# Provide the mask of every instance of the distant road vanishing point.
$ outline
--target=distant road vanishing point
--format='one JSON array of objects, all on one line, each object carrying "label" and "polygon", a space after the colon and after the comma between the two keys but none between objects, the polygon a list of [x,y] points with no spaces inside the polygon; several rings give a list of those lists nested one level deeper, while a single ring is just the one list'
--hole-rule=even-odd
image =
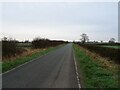
[{"label": "distant road vanishing point", "polygon": [[74,60],[72,44],[68,44],[47,54],[35,60],[20,67],[2,75],[2,87],[5,88],[78,88],[78,82],[77,80],[75,67]]}]

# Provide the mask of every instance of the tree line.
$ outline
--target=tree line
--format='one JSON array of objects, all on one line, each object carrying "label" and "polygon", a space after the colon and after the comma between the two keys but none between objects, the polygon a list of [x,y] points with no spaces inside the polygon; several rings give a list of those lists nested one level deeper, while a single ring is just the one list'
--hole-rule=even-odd
[{"label": "tree line", "polygon": [[51,40],[42,38],[35,38],[32,42],[33,49],[34,48],[45,48],[53,46],[51,47],[56,46],[57,46],[57,45],[65,43],[64,41]]},{"label": "tree line", "polygon": [[[84,33],[79,36],[81,37],[80,40],[82,44],[89,43],[98,43],[98,41],[89,42],[89,38],[87,34]],[[107,42],[110,44],[112,44],[116,43],[115,40],[115,38],[109,38],[111,39]],[[102,39],[101,42],[102,43],[103,43]]]},{"label": "tree line", "polygon": [[[25,48],[24,48],[20,45],[19,44],[20,42],[16,40],[5,37],[2,39],[2,57],[8,57],[12,55],[12,56],[16,56],[14,55],[19,54],[23,52],[24,50],[25,52]],[[52,47],[53,47],[67,42],[64,41],[52,40],[41,38],[34,38],[33,41],[29,42],[30,41],[25,42],[27,41],[23,42],[21,42],[22,44],[29,43],[31,44],[31,48],[36,49],[40,48],[39,49],[43,48]]]}]

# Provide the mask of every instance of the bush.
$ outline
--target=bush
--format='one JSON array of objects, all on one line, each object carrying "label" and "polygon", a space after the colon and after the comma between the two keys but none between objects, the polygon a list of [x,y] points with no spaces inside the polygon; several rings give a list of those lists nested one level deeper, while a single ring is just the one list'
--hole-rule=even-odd
[{"label": "bush", "polygon": [[56,46],[60,44],[63,44],[65,42],[63,41],[58,41],[52,40],[41,38],[35,38],[32,42],[32,47],[35,48],[45,48],[49,47],[53,46],[51,47]]},{"label": "bush", "polygon": [[98,45],[82,44],[79,45],[93,52],[97,53],[102,56],[105,57],[111,58],[110,59],[115,61],[116,62],[120,64],[119,59],[120,49],[116,49],[112,48],[102,47]]},{"label": "bush", "polygon": [[8,41],[7,37],[6,39],[3,39],[2,42],[2,56],[4,57],[8,56],[8,57],[12,55],[15,56],[13,55],[18,54],[22,52],[22,49],[19,47],[18,49],[17,44],[18,41],[10,39]]}]

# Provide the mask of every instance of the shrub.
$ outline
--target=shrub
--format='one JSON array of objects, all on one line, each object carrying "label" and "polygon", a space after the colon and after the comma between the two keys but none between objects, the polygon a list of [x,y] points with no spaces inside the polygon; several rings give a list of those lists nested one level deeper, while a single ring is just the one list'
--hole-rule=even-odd
[{"label": "shrub", "polygon": [[79,45],[93,52],[97,53],[102,56],[105,57],[111,58],[109,59],[116,61],[114,62],[120,63],[119,60],[120,49],[116,49],[112,48],[102,47],[98,45],[82,44]]},{"label": "shrub", "polygon": [[15,56],[13,55],[18,54],[22,52],[22,49],[19,47],[18,49],[17,44],[18,41],[10,39],[6,39],[8,38],[2,40],[2,56],[4,57],[8,56],[8,57],[12,55]]},{"label": "shrub", "polygon": [[41,38],[35,38],[32,42],[32,47],[35,48],[45,48],[53,46],[58,46],[56,45],[62,44],[65,42],[63,41],[58,41],[52,40]]}]

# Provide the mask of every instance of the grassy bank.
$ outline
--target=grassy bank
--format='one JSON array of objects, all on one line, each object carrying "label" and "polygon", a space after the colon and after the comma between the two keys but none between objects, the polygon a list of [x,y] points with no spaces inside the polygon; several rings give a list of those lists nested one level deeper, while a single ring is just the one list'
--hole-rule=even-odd
[{"label": "grassy bank", "polygon": [[94,59],[87,55],[86,54],[78,45],[74,45],[74,50],[78,66],[78,70],[81,70],[83,77],[83,81],[85,88],[117,88],[118,86],[118,75],[117,70],[110,70],[109,68],[105,67],[103,67],[102,63],[99,62],[99,60],[92,60]]},{"label": "grassy bank", "polygon": [[2,72],[8,71],[9,70],[24,63],[39,57],[48,53],[54,50],[63,46],[65,44],[60,45],[55,47],[50,47],[44,50],[40,50],[40,51],[28,56],[25,56],[17,58],[14,60],[7,60],[3,62],[2,63]]}]

